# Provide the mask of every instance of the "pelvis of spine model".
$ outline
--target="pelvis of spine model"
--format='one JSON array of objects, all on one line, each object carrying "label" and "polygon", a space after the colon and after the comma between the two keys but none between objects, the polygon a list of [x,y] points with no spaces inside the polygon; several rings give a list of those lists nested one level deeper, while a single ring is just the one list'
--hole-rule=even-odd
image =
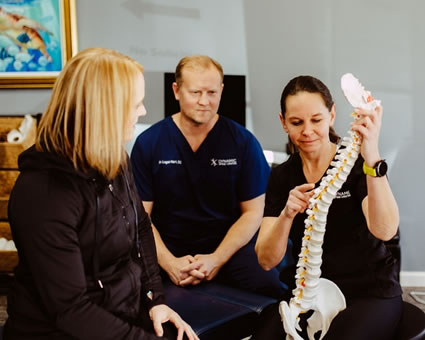
[{"label": "pelvis of spine model", "polygon": [[[308,217],[305,221],[305,230],[295,278],[296,286],[289,304],[285,300],[280,303],[279,310],[287,336],[286,340],[303,340],[296,330],[301,331],[299,323],[299,315],[313,309],[313,313],[307,321],[307,334],[309,339],[313,340],[316,332],[321,331],[320,340],[324,337],[328,330],[333,319],[338,313],[346,308],[345,297],[337,285],[328,279],[321,278],[322,248],[328,210],[336,194],[346,180],[359,155],[361,143],[361,137],[355,132],[350,129],[348,137],[344,137],[342,143],[343,148],[339,147],[330,168],[322,179],[318,188],[314,189],[314,196],[310,199],[307,213]],[[358,108],[371,109],[381,104],[379,100],[374,100],[369,91],[366,91],[359,81],[352,74],[348,73],[341,77],[341,87],[346,98],[352,106]]]}]

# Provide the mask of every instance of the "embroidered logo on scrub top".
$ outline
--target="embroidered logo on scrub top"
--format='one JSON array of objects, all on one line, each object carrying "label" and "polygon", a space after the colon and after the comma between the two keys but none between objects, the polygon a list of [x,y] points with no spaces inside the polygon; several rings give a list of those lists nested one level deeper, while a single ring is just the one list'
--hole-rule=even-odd
[{"label": "embroidered logo on scrub top", "polygon": [[182,163],[182,161],[180,160],[160,160],[159,159],[158,164],[168,165],[173,164],[181,165]]},{"label": "embroidered logo on scrub top", "polygon": [[226,159],[217,159],[213,158],[211,159],[211,163],[210,165],[215,167],[216,166],[232,166],[237,165],[237,160],[236,158]]},{"label": "embroidered logo on scrub top", "polygon": [[347,198],[351,197],[351,194],[349,190],[342,192],[337,192],[336,197],[334,198],[338,199]]}]

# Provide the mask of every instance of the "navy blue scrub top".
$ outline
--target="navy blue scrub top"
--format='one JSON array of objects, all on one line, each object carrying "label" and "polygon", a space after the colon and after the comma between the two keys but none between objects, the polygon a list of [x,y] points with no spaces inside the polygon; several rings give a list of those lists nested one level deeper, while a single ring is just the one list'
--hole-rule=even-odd
[{"label": "navy blue scrub top", "polygon": [[270,170],[260,145],[251,132],[228,118],[220,116],[215,125],[197,151],[193,152],[185,138],[170,116],[150,127],[137,138],[131,154],[131,159],[137,188],[143,201],[154,201],[151,219],[169,250],[176,256],[214,251],[228,230],[240,216],[240,202],[249,200],[265,193]]}]

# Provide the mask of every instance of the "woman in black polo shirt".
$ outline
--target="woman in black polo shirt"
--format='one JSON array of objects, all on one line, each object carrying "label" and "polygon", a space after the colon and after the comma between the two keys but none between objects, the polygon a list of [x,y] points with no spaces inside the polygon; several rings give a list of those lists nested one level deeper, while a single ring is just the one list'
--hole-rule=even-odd
[{"label": "woman in black polo shirt", "polygon": [[[396,234],[399,222],[398,208],[385,174],[387,165],[381,160],[378,145],[383,107],[379,106],[374,110],[355,109],[360,118],[353,123],[352,128],[362,136],[361,152],[350,174],[329,208],[323,246],[321,276],[334,282],[345,296],[347,307],[334,318],[324,339],[391,339],[399,321],[402,309],[401,289],[397,279],[397,271],[395,261],[383,242],[390,239]],[[273,268],[285,255],[288,236],[293,242],[293,255],[297,258],[301,250],[302,239],[304,235],[304,221],[307,217],[306,211],[313,189],[318,186],[335,156],[339,138],[332,128],[335,117],[335,106],[328,88],[319,80],[310,76],[300,76],[293,79],[287,84],[282,93],[280,118],[283,128],[287,132],[292,153],[287,161],[272,170],[267,189],[264,216],[256,246],[259,262],[266,269]],[[253,339],[283,339],[285,335],[277,304],[263,311],[263,319]],[[295,264],[292,271],[282,273],[281,279],[290,284],[295,282]],[[363,169],[363,163],[373,169],[366,175]]]}]

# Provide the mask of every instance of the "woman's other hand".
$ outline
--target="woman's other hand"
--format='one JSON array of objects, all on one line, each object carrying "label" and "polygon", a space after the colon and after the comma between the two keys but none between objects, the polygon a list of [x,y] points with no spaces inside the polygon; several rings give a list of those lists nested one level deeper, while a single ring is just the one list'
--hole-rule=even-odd
[{"label": "woman's other hand", "polygon": [[162,337],[164,332],[163,329],[162,324],[169,321],[175,325],[177,329],[178,333],[177,340],[182,340],[185,333],[189,340],[199,340],[198,336],[195,333],[191,327],[173,310],[165,304],[161,304],[153,307],[149,310],[149,315],[153,323],[154,328],[156,336]]}]

